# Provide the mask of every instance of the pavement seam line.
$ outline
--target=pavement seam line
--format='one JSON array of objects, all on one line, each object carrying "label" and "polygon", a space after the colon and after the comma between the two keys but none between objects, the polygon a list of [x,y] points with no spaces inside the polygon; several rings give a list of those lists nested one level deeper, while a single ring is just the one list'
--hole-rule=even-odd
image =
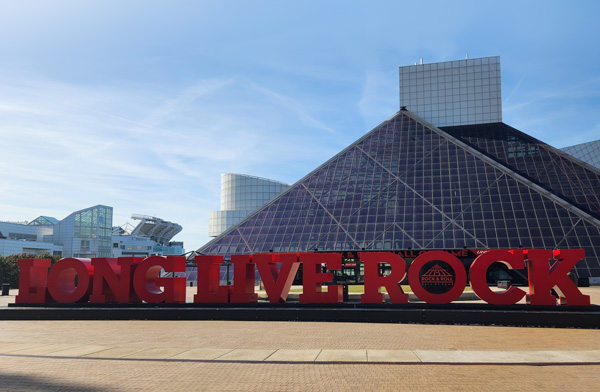
[{"label": "pavement seam line", "polygon": [[293,365],[298,364],[331,365],[355,365],[359,364],[366,365],[397,365],[412,366],[429,365],[452,366],[487,366],[491,365],[506,366],[525,366],[546,367],[551,366],[555,367],[576,366],[600,366],[600,362],[500,362],[411,362],[368,362],[346,361],[324,361],[320,362],[306,361],[269,361],[269,362],[254,360],[201,360],[185,359],[153,358],[108,358],[86,357],[45,356],[30,355],[0,354],[0,357],[38,358],[43,359],[57,359],[72,360],[76,359],[87,360],[110,361],[147,362],[177,362],[200,363],[224,363],[247,364]]},{"label": "pavement seam line", "polygon": [[231,349],[231,350],[224,353],[212,359],[215,361],[224,356],[236,350],[237,349]]},{"label": "pavement seam line", "polygon": [[277,349],[274,351],[265,358],[264,357],[263,362],[274,362],[272,361],[268,361],[268,359],[281,349]]},{"label": "pavement seam line", "polygon": [[[431,364],[440,363],[506,364],[523,363],[527,364],[540,363],[556,364],[561,363],[600,363],[600,350],[516,350],[501,351],[495,350],[416,350],[389,350],[393,352],[409,351],[421,363]],[[85,353],[76,353],[69,355],[59,355],[59,353],[85,347],[91,345],[74,345],[67,348],[55,347],[57,350],[43,350],[56,345],[45,343],[26,348],[20,348],[9,343],[9,347],[5,352],[0,346],[0,355],[4,356],[53,357],[80,358],[79,357],[120,359],[119,356],[104,357],[96,355],[109,350],[122,347],[113,347]],[[318,360],[325,350],[320,348],[313,361],[278,361],[270,359],[283,349],[276,349],[259,361],[266,362],[330,362],[326,360]],[[341,357],[340,362],[357,362],[370,363],[373,358],[369,354],[369,349],[365,349],[365,359],[350,361]],[[177,348],[184,351],[162,358],[135,358],[139,359],[161,359],[184,360],[186,358],[172,358],[176,356],[194,349]],[[200,360],[218,360],[239,349],[218,349],[226,351],[214,358],[208,358]],[[128,360],[130,356],[149,350],[130,347],[134,352],[126,354]],[[252,361],[255,359],[224,359],[226,360],[246,362]],[[407,361],[401,359],[388,361],[390,363],[402,363]],[[553,358],[542,358],[548,353],[552,354]],[[296,351],[305,352],[314,350],[303,349]],[[375,360],[371,362],[387,362]],[[12,343],[18,346],[22,343]],[[199,347],[197,349],[211,349]],[[37,348],[42,352],[35,352]]]}]

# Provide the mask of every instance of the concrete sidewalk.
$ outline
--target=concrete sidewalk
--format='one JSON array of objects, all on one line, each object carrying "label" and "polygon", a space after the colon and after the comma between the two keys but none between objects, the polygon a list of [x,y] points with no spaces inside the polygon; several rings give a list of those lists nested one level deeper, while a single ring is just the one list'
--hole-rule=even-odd
[{"label": "concrete sidewalk", "polygon": [[31,343],[20,343],[0,342],[0,356],[9,357],[39,357],[54,358],[133,360],[225,362],[310,363],[339,363],[434,364],[591,364],[600,365],[600,350],[590,350],[572,351],[568,350],[502,351],[480,350],[402,350],[358,349],[243,349],[196,347],[164,347],[143,349],[139,347],[65,344]]}]

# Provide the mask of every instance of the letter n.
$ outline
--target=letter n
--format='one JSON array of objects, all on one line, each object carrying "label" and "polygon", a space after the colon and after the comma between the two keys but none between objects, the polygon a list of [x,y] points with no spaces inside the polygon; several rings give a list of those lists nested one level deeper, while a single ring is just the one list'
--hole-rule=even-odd
[{"label": "letter n", "polygon": [[90,303],[135,303],[141,301],[133,289],[133,273],[135,266],[143,260],[142,258],[126,257],[116,258],[92,258],[91,263],[94,270],[92,295],[90,297]]}]

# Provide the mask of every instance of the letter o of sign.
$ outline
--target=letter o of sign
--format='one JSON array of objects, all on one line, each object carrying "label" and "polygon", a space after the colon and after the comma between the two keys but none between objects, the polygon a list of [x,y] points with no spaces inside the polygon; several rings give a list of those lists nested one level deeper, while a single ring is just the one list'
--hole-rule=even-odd
[{"label": "letter o of sign", "polygon": [[[449,253],[442,251],[429,251],[418,256],[412,263],[408,272],[410,286],[416,296],[420,299],[430,304],[446,304],[458,299],[463,292],[466,285],[467,279],[465,268],[459,259]],[[455,281],[453,286],[448,292],[441,294],[434,294],[424,289],[419,279],[420,271],[425,264],[431,261],[437,260],[442,261],[451,266],[454,271],[455,277]]]},{"label": "letter o of sign", "polygon": [[[51,268],[48,275],[48,290],[53,299],[60,303],[73,303],[83,299],[86,294],[88,295],[91,287],[92,268],[90,259],[65,258],[60,260],[55,264]],[[78,282],[75,286],[75,278],[76,274],[78,278]]]}]

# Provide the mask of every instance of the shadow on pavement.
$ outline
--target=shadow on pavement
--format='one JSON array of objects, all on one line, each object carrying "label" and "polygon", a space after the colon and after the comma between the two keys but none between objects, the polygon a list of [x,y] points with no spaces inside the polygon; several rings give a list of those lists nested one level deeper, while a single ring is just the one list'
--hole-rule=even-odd
[{"label": "shadow on pavement", "polygon": [[84,391],[99,392],[104,390],[102,389],[93,387],[89,385],[74,384],[74,383],[66,381],[63,383],[46,380],[33,376],[14,375],[0,372],[0,390],[25,391],[62,391],[67,392]]}]

